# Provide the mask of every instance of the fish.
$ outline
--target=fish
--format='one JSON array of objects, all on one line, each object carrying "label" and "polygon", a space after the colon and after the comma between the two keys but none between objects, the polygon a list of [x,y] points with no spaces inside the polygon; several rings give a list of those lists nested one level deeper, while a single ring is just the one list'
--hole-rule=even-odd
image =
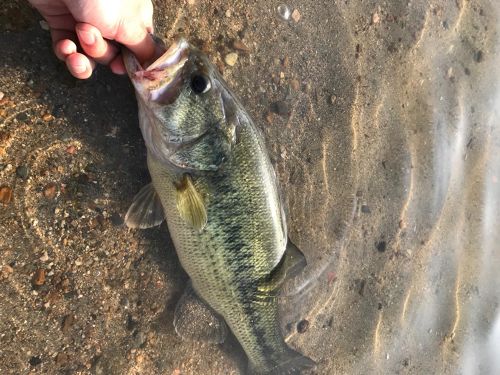
[{"label": "fish", "polygon": [[165,219],[178,257],[190,280],[175,309],[174,328],[183,339],[222,343],[231,331],[248,357],[247,374],[298,374],[315,367],[315,362],[287,345],[280,328],[278,306],[283,283],[296,275],[306,264],[304,255],[288,240],[286,219],[275,173],[261,132],[207,56],[183,38],[177,38],[168,48],[157,39],[158,57],[144,69],[130,51],[124,49],[123,56],[127,72],[135,90],[138,106],[139,123],[147,151],[147,163],[152,181],[136,195],[125,217],[126,224],[131,228],[149,228],[160,224]]}]

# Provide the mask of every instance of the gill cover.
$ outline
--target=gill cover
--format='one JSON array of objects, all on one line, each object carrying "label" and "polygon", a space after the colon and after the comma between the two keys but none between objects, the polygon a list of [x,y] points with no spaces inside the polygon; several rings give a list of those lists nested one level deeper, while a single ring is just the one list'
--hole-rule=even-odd
[{"label": "gill cover", "polygon": [[147,148],[151,155],[160,161],[168,163],[184,170],[203,171],[216,171],[230,156],[231,149],[236,140],[238,122],[238,102],[226,87],[220,75],[206,57],[183,39],[178,39],[170,48],[158,47],[161,56],[145,69],[141,66],[130,52],[125,51],[124,55],[127,71],[134,85],[138,101],[140,124]]}]

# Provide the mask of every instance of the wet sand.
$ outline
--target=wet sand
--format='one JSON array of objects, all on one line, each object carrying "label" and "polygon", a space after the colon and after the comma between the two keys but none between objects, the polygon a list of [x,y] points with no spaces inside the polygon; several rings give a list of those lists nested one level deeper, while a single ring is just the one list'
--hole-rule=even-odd
[{"label": "wet sand", "polygon": [[[196,1],[168,7],[156,1],[156,32],[167,40],[181,32],[209,53],[265,135],[288,208],[290,236],[308,258],[306,273],[286,286],[291,296],[283,301],[283,327],[291,345],[319,362],[316,374],[351,374],[494,373],[500,371],[496,355],[500,339],[499,277],[500,171],[499,10],[494,1],[347,2],[304,1],[289,5],[301,14],[285,22],[276,15],[279,2]],[[127,230],[122,219],[135,193],[149,181],[132,90],[125,77],[116,77],[100,67],[90,81],[80,82],[72,78],[51,53],[49,35],[24,3],[8,1],[0,14],[0,91],[5,95],[0,101],[0,199],[6,202],[11,188],[13,198],[0,208],[0,374],[41,373],[124,374],[238,374],[247,365],[234,338],[222,345],[183,342],[173,331],[173,309],[187,279],[178,262],[165,226],[145,231]],[[228,66],[223,58],[233,51],[239,56],[235,66]],[[244,42],[249,51],[235,47],[234,41]]]}]

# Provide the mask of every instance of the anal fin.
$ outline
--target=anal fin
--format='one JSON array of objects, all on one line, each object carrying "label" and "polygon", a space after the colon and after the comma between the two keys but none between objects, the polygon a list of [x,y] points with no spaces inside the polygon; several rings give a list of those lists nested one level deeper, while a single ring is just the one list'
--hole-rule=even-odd
[{"label": "anal fin", "polygon": [[174,316],[174,327],[177,334],[182,338],[189,341],[199,341],[216,344],[224,342],[228,332],[228,328],[225,322],[217,313],[198,297],[190,282],[177,304]]},{"label": "anal fin", "polygon": [[164,211],[159,197],[152,183],[147,184],[149,185],[144,186],[134,198],[132,203],[125,217],[125,223],[130,228],[137,228],[144,229],[153,227],[161,224],[164,219]]}]

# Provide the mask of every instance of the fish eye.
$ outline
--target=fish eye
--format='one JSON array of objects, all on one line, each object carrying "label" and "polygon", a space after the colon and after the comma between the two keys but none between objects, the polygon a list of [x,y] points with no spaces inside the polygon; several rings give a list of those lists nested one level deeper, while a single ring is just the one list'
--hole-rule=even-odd
[{"label": "fish eye", "polygon": [[194,75],[191,79],[191,88],[196,94],[200,94],[205,93],[209,91],[211,87],[211,84],[209,80],[206,76],[196,74],[198,75]]}]

